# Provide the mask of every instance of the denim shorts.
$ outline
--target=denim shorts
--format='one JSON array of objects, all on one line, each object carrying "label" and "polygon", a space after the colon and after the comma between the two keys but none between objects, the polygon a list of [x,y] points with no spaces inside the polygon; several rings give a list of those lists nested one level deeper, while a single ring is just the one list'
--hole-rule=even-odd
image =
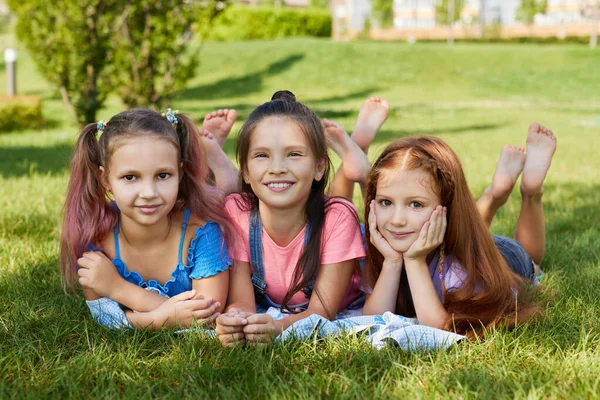
[{"label": "denim shorts", "polygon": [[520,243],[515,240],[510,238],[493,235],[494,241],[497,248],[511,269],[520,276],[528,280],[533,280],[534,274],[534,265],[531,258]]}]

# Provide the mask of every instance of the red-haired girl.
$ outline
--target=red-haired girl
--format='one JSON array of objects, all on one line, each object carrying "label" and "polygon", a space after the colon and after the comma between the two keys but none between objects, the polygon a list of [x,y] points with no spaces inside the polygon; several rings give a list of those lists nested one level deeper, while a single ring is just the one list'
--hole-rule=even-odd
[{"label": "red-haired girl", "polygon": [[[373,166],[368,179],[365,218],[370,226],[365,232],[368,244],[366,266],[366,286],[371,289],[363,310],[364,314],[378,314],[388,311],[418,319],[421,324],[453,331],[470,336],[481,336],[485,329],[495,326],[511,326],[530,317],[536,308],[525,300],[524,294],[540,263],[545,249],[545,230],[542,204],[543,182],[556,147],[556,140],[552,132],[535,123],[530,126],[526,149],[510,146],[504,147],[492,184],[477,204],[471,195],[458,157],[444,141],[434,137],[403,138],[390,144],[379,157]],[[522,171],[522,207],[514,239],[492,237],[488,229],[495,212],[507,199]]]},{"label": "red-haired girl", "polygon": [[135,328],[159,329],[163,327],[189,326],[196,320],[212,320],[224,308],[227,296],[230,260],[224,238],[229,230],[229,223],[219,207],[219,196],[205,183],[208,169],[197,129],[187,116],[169,111],[162,115],[147,109],[132,109],[116,115],[109,120],[87,125],[79,135],[71,165],[71,172],[64,212],[60,253],[61,269],[66,285],[73,290],[76,281],[81,285],[92,314],[99,323],[111,327],[131,326]]}]

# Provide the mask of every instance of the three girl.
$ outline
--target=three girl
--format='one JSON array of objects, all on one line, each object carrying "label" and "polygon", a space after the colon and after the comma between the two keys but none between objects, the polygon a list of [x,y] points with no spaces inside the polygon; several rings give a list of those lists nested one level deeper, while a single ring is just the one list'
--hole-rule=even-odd
[{"label": "three girl", "polygon": [[159,329],[164,326],[190,326],[195,320],[210,321],[224,308],[228,292],[230,260],[225,239],[231,236],[231,225],[221,210],[219,196],[205,183],[208,171],[198,130],[187,116],[170,112],[163,115],[144,109],[133,109],[115,115],[110,121],[87,125],[79,136],[71,165],[71,175],[68,187],[61,241],[61,270],[66,282],[72,289],[76,280],[81,286],[94,317],[107,326],[132,326],[136,328]]},{"label": "three girl", "polygon": [[[486,329],[496,325],[512,326],[518,321],[525,321],[538,309],[527,302],[525,294],[543,256],[545,245],[545,231],[542,202],[543,182],[556,147],[556,140],[552,132],[535,123],[530,126],[526,149],[508,145],[503,151],[492,184],[479,202],[475,202],[470,192],[458,157],[444,141],[433,137],[403,138],[389,145],[375,162],[369,175],[365,216],[369,226],[367,234],[366,284],[373,290],[368,294],[363,313],[378,314],[389,311],[406,316],[416,316],[421,324],[454,331],[471,336],[481,336]],[[490,236],[488,229],[495,212],[508,198],[521,171],[523,175],[521,187],[522,206],[514,240]]]}]

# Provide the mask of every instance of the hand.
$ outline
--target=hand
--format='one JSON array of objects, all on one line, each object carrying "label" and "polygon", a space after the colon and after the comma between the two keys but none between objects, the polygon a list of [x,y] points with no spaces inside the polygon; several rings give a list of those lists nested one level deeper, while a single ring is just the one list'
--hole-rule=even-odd
[{"label": "hand", "polygon": [[162,326],[173,327],[178,325],[184,327],[190,327],[195,323],[208,324],[212,323],[221,314],[217,311],[221,304],[213,298],[201,299],[193,299],[197,291],[191,290],[179,294],[170,298],[157,308],[151,312],[155,317],[154,324],[160,327]]},{"label": "hand", "polygon": [[396,264],[402,265],[403,261],[403,254],[393,249],[387,240],[382,236],[377,227],[377,223],[375,211],[376,202],[373,199],[370,204],[370,207],[368,220],[370,236],[370,241],[383,256],[387,261]]},{"label": "hand", "polygon": [[219,316],[216,321],[216,327],[215,331],[221,344],[227,347],[233,347],[245,344],[246,340],[243,330],[244,326],[247,325],[247,317],[253,314],[234,308]]},{"label": "hand", "polygon": [[248,323],[243,329],[247,343],[258,346],[268,346],[278,334],[281,333],[281,328],[279,328],[271,316],[267,314],[253,314],[246,319]]},{"label": "hand", "polygon": [[447,207],[437,206],[430,218],[422,227],[419,236],[406,252],[404,254],[404,259],[412,261],[419,259],[425,259],[428,254],[442,243],[447,225]]},{"label": "hand", "polygon": [[111,260],[103,252],[94,251],[85,253],[77,260],[77,264],[81,267],[78,270],[78,283],[84,288],[93,290],[98,296],[112,298],[112,291],[119,286],[115,284],[123,280],[117,271]]}]

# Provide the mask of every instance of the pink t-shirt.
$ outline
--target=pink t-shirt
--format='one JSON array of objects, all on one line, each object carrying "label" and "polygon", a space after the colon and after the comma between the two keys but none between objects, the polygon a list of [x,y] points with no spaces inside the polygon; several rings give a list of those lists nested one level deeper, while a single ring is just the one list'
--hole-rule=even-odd
[{"label": "pink t-shirt", "polygon": [[[355,215],[351,210],[355,208],[353,204],[343,199],[335,199],[336,202],[327,208],[323,230],[321,246],[321,266],[366,257],[358,222]],[[262,239],[265,279],[267,286],[266,292],[270,299],[280,305],[293,279],[293,272],[304,248],[305,226],[291,242],[285,247],[278,246],[263,228]],[[224,207],[238,228],[242,236],[237,245],[229,248],[232,259],[244,262],[250,262],[250,252],[248,239],[250,211],[240,210],[235,200],[241,200],[241,194],[232,194],[226,198]],[[345,309],[350,303],[361,295],[360,284],[360,273],[355,271],[349,288],[343,300],[340,310]],[[307,301],[303,292],[299,291],[290,299],[289,306],[299,305]]]}]

